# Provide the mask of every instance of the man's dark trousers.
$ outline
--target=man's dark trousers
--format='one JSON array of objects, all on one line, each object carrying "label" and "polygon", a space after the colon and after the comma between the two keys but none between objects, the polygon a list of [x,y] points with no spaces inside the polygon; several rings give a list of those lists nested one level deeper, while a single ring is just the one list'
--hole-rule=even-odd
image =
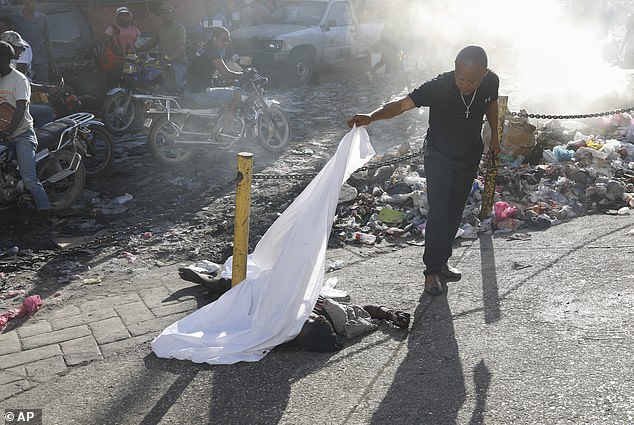
[{"label": "man's dark trousers", "polygon": [[452,245],[461,222],[466,201],[472,188],[474,179],[477,172],[479,163],[469,165],[449,167],[425,156],[424,165],[427,182],[427,194],[429,206],[425,232],[425,249],[423,260],[426,267],[425,275],[440,273],[443,264],[447,263],[452,254]]}]

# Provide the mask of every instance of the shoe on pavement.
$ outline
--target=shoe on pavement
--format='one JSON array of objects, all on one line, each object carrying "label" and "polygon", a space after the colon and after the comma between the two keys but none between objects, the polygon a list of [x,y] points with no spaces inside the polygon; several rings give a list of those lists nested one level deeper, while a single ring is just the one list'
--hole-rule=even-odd
[{"label": "shoe on pavement", "polygon": [[446,279],[448,281],[459,281],[461,278],[461,272],[457,269],[449,266],[445,263],[442,267],[441,270],[440,275]]},{"label": "shoe on pavement", "polygon": [[442,284],[439,278],[438,274],[430,274],[425,277],[425,287],[424,292],[428,294],[433,296],[437,296],[441,295],[444,291]]}]

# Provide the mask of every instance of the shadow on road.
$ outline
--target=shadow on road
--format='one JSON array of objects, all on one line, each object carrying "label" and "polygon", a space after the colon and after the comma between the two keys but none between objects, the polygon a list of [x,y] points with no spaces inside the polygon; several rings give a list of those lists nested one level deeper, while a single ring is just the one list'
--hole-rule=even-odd
[{"label": "shadow on road", "polygon": [[476,396],[476,404],[468,425],[479,425],[484,424],[484,414],[486,410],[486,401],[489,387],[492,375],[482,359],[474,368],[473,372]]},{"label": "shadow on road", "polygon": [[481,263],[482,283],[483,299],[484,319],[487,324],[493,323],[499,320],[501,316],[500,309],[500,299],[498,289],[497,273],[495,263],[495,254],[493,246],[493,241],[491,235],[482,235],[479,239],[480,247]]},{"label": "shadow on road", "polygon": [[408,338],[408,353],[398,368],[391,386],[372,418],[371,424],[451,424],[456,423],[457,415],[465,400],[465,383],[454,332],[453,321],[446,295],[441,296],[428,302],[424,294],[422,299],[415,312],[415,320]]}]

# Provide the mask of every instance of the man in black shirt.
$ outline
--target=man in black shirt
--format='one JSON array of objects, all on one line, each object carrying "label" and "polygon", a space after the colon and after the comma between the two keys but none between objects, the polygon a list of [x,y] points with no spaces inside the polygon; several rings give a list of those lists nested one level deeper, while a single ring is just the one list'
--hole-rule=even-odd
[{"label": "man in black shirt", "polygon": [[488,152],[496,155],[500,151],[497,126],[499,77],[488,68],[486,51],[478,46],[467,46],[459,52],[456,58],[454,71],[444,73],[425,83],[403,98],[387,103],[369,114],[357,114],[347,121],[349,127],[367,125],[374,121],[391,118],[416,107],[426,106],[430,108],[424,160],[429,208],[426,227],[424,260],[425,266],[425,291],[431,295],[439,295],[444,292],[440,277],[450,280],[460,280],[461,273],[447,264],[452,254],[452,244],[461,222],[463,210],[477,171],[483,150],[481,131],[485,114],[491,128],[492,137]]},{"label": "man in black shirt", "polygon": [[235,79],[243,78],[244,73],[229,70],[223,59],[224,50],[229,46],[231,40],[229,31],[223,27],[213,27],[211,39],[204,43],[202,47],[198,50],[189,67],[189,72],[185,89],[185,96],[201,106],[206,107],[214,107],[228,104],[223,124],[222,134],[233,135],[233,122],[236,111],[240,104],[241,98],[240,92],[236,89],[231,87],[213,87],[212,76],[216,69],[224,77]]}]

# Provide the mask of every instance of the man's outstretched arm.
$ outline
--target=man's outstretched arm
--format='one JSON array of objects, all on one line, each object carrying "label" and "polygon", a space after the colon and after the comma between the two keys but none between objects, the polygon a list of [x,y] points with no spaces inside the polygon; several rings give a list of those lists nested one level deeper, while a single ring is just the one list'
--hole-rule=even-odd
[{"label": "man's outstretched arm", "polygon": [[347,121],[348,126],[351,128],[355,125],[360,126],[367,125],[374,121],[381,120],[390,119],[407,111],[416,107],[409,95],[402,98],[385,104],[369,114],[357,114]]}]

